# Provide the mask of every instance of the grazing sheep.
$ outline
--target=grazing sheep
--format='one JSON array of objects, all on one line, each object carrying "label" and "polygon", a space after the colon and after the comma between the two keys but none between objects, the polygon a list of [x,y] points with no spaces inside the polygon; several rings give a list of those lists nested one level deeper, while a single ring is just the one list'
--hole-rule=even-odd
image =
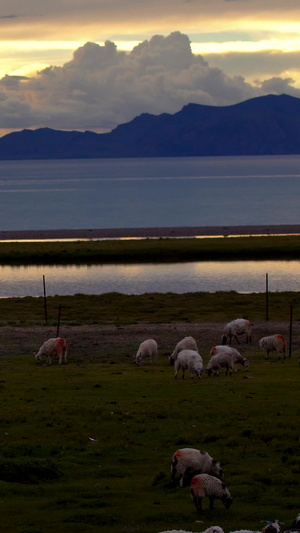
[{"label": "grazing sheep", "polygon": [[223,332],[222,341],[223,345],[227,343],[227,339],[231,345],[232,338],[235,338],[238,344],[240,343],[238,337],[243,334],[246,334],[246,343],[252,342],[252,325],[248,319],[239,318],[232,321],[226,325]]},{"label": "grazing sheep", "polygon": [[191,448],[183,448],[177,450],[173,455],[171,461],[171,480],[175,482],[176,473],[180,474],[179,480],[179,484],[182,488],[185,474],[190,477],[196,475],[194,474],[206,473],[218,478],[222,478],[223,472],[219,462],[212,458],[207,452]]},{"label": "grazing sheep", "polygon": [[191,374],[195,373],[199,379],[203,372],[204,367],[203,366],[203,362],[202,358],[199,353],[193,350],[182,350],[178,355],[175,364],[175,371],[174,378],[177,378],[178,371],[181,369],[182,371],[182,378],[184,378],[185,372],[187,370],[189,370]]},{"label": "grazing sheep", "polygon": [[35,356],[36,361],[41,361],[42,356],[45,355],[47,358],[47,364],[51,365],[52,361],[52,356],[58,356],[59,360],[59,366],[63,360],[66,365],[67,361],[67,345],[65,339],[58,337],[56,338],[51,338],[44,342]]},{"label": "grazing sheep", "polygon": [[222,345],[217,345],[212,348],[210,352],[210,356],[212,356],[216,355],[220,353],[226,353],[230,355],[232,355],[234,364],[235,371],[237,371],[236,364],[240,364],[244,367],[245,371],[248,371],[249,365],[249,360],[241,355],[239,351],[234,348],[230,346]]},{"label": "grazing sheep", "polygon": [[213,370],[215,376],[219,376],[219,372],[221,368],[226,368],[226,375],[230,374],[230,376],[235,369],[235,367],[234,360],[232,355],[224,352],[220,352],[215,355],[212,356],[209,361],[206,368],[206,373],[207,371],[208,376],[210,376]]},{"label": "grazing sheep", "polygon": [[147,339],[141,343],[136,354],[136,364],[139,366],[142,362],[147,356],[150,357],[150,361],[153,363],[157,359],[158,353],[158,349],[157,342],[153,339]]},{"label": "grazing sheep", "polygon": [[209,498],[210,506],[209,504],[210,509],[214,509],[214,500],[217,499],[221,500],[224,505],[226,509],[229,509],[233,501],[230,493],[221,480],[212,476],[208,474],[200,474],[193,477],[191,481],[191,494],[194,503],[198,511],[202,512],[202,501],[205,496]]},{"label": "grazing sheep", "polygon": [[285,353],[286,349],[286,342],[284,336],[280,334],[274,334],[276,335],[267,336],[260,339],[259,344],[259,348],[266,351],[266,359],[267,359],[270,352],[275,351],[278,353],[278,359],[280,359],[282,353],[284,356],[284,360],[286,357]]},{"label": "grazing sheep", "polygon": [[172,353],[169,357],[170,364],[174,366],[174,364],[180,351],[187,349],[192,350],[199,352],[196,340],[191,336],[187,336],[177,343]]}]

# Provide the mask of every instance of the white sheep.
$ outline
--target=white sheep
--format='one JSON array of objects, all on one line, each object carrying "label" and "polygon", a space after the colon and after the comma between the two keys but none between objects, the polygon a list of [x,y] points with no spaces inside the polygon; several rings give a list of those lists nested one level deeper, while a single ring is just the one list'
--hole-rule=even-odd
[{"label": "white sheep", "polygon": [[201,355],[197,352],[193,350],[182,350],[178,355],[175,364],[175,369],[174,378],[178,378],[177,377],[178,372],[181,368],[182,372],[182,378],[184,378],[185,372],[187,370],[189,370],[191,374],[195,373],[199,379],[203,372],[204,367],[203,366],[203,361]]},{"label": "white sheep", "polygon": [[226,344],[228,339],[230,345],[233,337],[235,338],[238,344],[240,343],[238,337],[243,334],[246,334],[246,343],[252,342],[252,325],[248,319],[238,318],[228,323],[225,327],[223,333],[222,340],[222,344]]},{"label": "white sheep", "polygon": [[191,336],[187,336],[178,342],[169,358],[170,364],[174,365],[175,362],[180,351],[184,350],[185,349],[193,350],[197,352],[199,352],[196,340]]},{"label": "white sheep", "polygon": [[202,512],[202,501],[205,496],[209,498],[210,506],[209,504],[210,509],[214,509],[214,500],[217,499],[221,500],[224,505],[226,509],[229,509],[233,501],[233,499],[229,491],[225,486],[221,480],[208,474],[200,474],[193,477],[191,481],[191,494],[194,503],[198,511]]},{"label": "white sheep", "polygon": [[248,359],[243,357],[238,350],[230,346],[224,345],[215,345],[210,351],[210,355],[211,357],[220,353],[226,353],[230,355],[232,355],[234,364],[235,371],[237,371],[236,364],[240,364],[244,367],[245,371],[248,371],[249,365],[249,361]]},{"label": "white sheep", "polygon": [[65,339],[60,337],[55,338],[51,338],[44,342],[35,356],[36,361],[41,361],[42,356],[46,355],[47,359],[47,364],[51,365],[52,361],[52,356],[58,356],[59,360],[59,366],[63,361],[66,365],[67,361],[67,345]]},{"label": "white sheep", "polygon": [[209,377],[213,371],[215,376],[219,376],[220,370],[222,368],[226,368],[226,375],[231,374],[235,370],[235,366],[232,354],[229,354],[224,352],[220,352],[212,356],[208,362],[206,367],[206,371]]},{"label": "white sheep", "polygon": [[282,353],[284,356],[284,360],[286,357],[285,353],[286,349],[286,341],[283,335],[279,334],[274,334],[276,335],[267,336],[260,339],[259,344],[259,348],[266,351],[266,359],[267,359],[270,352],[275,351],[278,353],[278,358],[280,359]]},{"label": "white sheep", "polygon": [[179,484],[182,488],[185,475],[189,476],[202,473],[207,473],[218,478],[222,478],[223,472],[219,462],[212,458],[207,452],[192,448],[183,448],[177,450],[173,455],[171,461],[171,480],[174,481],[178,472],[179,476]]},{"label": "white sheep", "polygon": [[153,339],[148,339],[140,343],[135,359],[137,365],[140,365],[145,358],[149,357],[151,362],[154,363],[157,358],[158,354],[158,349],[157,342]]}]

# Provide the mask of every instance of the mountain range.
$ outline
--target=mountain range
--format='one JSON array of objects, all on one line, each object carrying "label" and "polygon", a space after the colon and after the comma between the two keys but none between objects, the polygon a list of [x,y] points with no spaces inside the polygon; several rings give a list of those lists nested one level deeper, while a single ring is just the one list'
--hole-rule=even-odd
[{"label": "mountain range", "polygon": [[283,94],[258,97],[230,106],[208,106],[190,103],[174,114],[165,113],[158,115],[144,113],[127,123],[121,124],[110,132],[98,134],[93,132],[65,131],[44,128],[33,130],[26,129],[8,134],[0,138],[0,160],[47,159],[98,158],[212,156],[267,155],[300,154],[300,99]]}]

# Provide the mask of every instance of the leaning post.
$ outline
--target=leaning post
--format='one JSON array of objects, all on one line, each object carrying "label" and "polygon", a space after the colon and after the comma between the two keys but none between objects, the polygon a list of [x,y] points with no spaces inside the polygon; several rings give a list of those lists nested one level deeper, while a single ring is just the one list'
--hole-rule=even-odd
[{"label": "leaning post", "polygon": [[268,273],[266,273],[266,321],[268,321],[269,317],[269,290],[268,277]]},{"label": "leaning post", "polygon": [[43,274],[43,285],[44,301],[44,305],[45,321],[47,325],[47,303],[46,290],[46,286],[45,277]]},{"label": "leaning post", "polygon": [[60,322],[61,318],[61,303],[59,306],[58,317],[57,328],[56,337],[59,337]]},{"label": "leaning post", "polygon": [[293,313],[293,306],[291,303],[290,308],[290,318],[289,335],[289,358],[291,357],[292,349],[292,331]]}]

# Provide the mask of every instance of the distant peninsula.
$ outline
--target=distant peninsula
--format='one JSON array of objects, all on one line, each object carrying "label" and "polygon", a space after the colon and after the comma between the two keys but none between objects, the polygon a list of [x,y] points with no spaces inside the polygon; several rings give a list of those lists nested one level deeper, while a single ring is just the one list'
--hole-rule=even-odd
[{"label": "distant peninsula", "polygon": [[0,138],[0,160],[68,159],[99,158],[189,157],[198,156],[285,155],[300,154],[300,99],[283,94],[258,97],[230,106],[209,106],[190,103],[174,114],[165,113],[158,115],[142,114],[129,122],[118,126],[109,133],[98,134],[93,132],[65,131],[44,128],[33,130],[26,129],[8,134]]}]

